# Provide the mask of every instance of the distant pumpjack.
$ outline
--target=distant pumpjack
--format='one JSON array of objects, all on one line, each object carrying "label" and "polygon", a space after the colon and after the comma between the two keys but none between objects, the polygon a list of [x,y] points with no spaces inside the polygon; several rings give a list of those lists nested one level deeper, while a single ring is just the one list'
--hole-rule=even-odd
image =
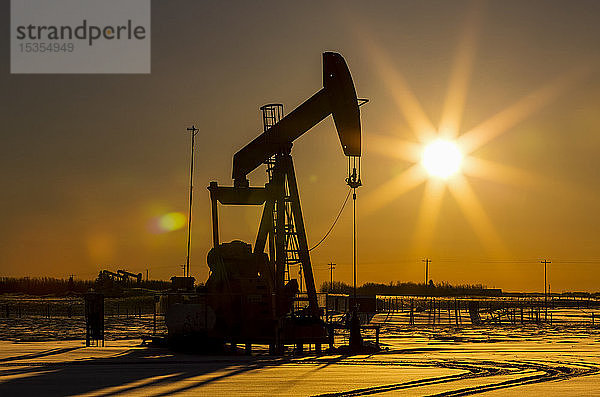
[{"label": "distant pumpjack", "polygon": [[142,273],[137,273],[137,274],[129,272],[125,270],[117,270],[117,274],[118,272],[122,277],[124,281],[128,279],[127,278],[131,277],[131,278],[135,279],[138,284],[141,283],[142,279]]},{"label": "distant pumpjack", "polygon": [[122,281],[123,279],[123,275],[107,270],[103,270],[102,269],[101,274],[113,280]]}]

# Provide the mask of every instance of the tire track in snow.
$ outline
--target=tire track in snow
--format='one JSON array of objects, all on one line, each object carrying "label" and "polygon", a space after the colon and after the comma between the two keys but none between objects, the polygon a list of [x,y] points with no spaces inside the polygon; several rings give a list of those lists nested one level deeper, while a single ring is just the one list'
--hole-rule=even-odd
[{"label": "tire track in snow", "polygon": [[522,362],[466,361],[440,360],[433,362],[408,361],[410,362],[395,361],[391,362],[381,361],[372,362],[360,361],[354,362],[349,360],[344,362],[338,362],[337,365],[375,365],[424,366],[464,370],[469,373],[428,378],[394,384],[382,385],[339,392],[320,394],[315,396],[321,397],[364,396],[415,388],[437,384],[451,384],[458,381],[469,379],[481,378],[483,383],[487,377],[510,374],[515,376],[520,373],[541,372],[533,375],[528,375],[513,379],[470,387],[464,387],[430,395],[430,397],[446,397],[471,395],[499,389],[510,388],[531,384],[551,381],[564,380],[576,377],[595,374],[599,372],[600,368],[589,364],[583,364],[579,366],[563,362],[549,364],[537,362]]}]

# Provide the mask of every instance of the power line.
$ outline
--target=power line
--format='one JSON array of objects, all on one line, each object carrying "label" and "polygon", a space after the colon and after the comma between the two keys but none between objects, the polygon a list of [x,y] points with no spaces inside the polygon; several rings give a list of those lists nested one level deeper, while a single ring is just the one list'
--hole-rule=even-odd
[{"label": "power line", "polygon": [[327,232],[324,236],[316,245],[309,249],[309,251],[311,251],[318,247],[328,236],[331,232],[339,219],[345,207],[351,192],[353,191],[350,188],[341,208],[336,217],[333,223]]}]

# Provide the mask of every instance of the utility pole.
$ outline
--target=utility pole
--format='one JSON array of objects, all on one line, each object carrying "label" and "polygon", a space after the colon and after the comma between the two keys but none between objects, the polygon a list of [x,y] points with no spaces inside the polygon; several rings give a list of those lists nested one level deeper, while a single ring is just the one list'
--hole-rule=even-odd
[{"label": "utility pole", "polygon": [[330,293],[333,289],[333,271],[335,268],[336,264],[332,263],[329,263],[328,266],[329,266],[330,274],[330,289],[329,287]]},{"label": "utility pole", "polygon": [[428,277],[429,271],[429,264],[431,263],[431,259],[427,258],[426,258],[421,261],[426,264],[425,271],[425,287],[427,287],[428,286],[429,276]]},{"label": "utility pole", "polygon": [[182,269],[184,278],[186,275],[186,264],[181,264],[183,265],[180,265]]},{"label": "utility pole", "polygon": [[545,264],[544,265],[544,293],[545,311],[545,321],[547,321],[547,265],[551,263],[552,262],[545,259],[539,263]]},{"label": "utility pole", "polygon": [[149,269],[146,269],[146,282],[150,281],[149,280]]},{"label": "utility pole", "polygon": [[186,261],[186,266],[184,276],[189,277],[190,254],[191,236],[192,210],[193,186],[194,155],[194,147],[195,137],[199,130],[193,125],[187,129],[191,134],[191,151],[190,174],[189,204],[188,225],[187,254]]},{"label": "utility pole", "polygon": [[75,275],[74,274],[70,274],[69,276],[68,285],[68,289],[71,290],[74,288],[74,279]]}]

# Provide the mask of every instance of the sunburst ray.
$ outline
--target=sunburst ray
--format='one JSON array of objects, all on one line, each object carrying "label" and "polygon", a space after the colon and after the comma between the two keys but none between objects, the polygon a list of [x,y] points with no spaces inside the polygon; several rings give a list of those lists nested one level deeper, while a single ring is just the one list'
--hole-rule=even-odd
[{"label": "sunburst ray", "polygon": [[422,148],[420,144],[403,140],[396,138],[378,134],[374,134],[370,133],[368,137],[369,150],[381,154],[385,155],[388,157],[402,160],[413,163],[419,162],[421,157]]},{"label": "sunburst ray", "polygon": [[546,106],[568,89],[572,87],[584,77],[590,73],[591,69],[589,66],[582,66],[573,69],[557,78],[552,82],[524,97],[512,105],[479,124],[479,125],[461,135],[458,139],[460,145],[466,153],[470,153],[521,122],[535,112]]},{"label": "sunburst ray", "polygon": [[515,167],[476,157],[471,155],[464,158],[462,164],[462,170],[465,175],[476,178],[503,183],[507,185],[522,186],[522,187],[539,188],[547,187],[551,185],[551,181],[544,177]]},{"label": "sunburst ray", "polygon": [[386,81],[395,102],[415,135],[422,143],[432,139],[436,134],[436,130],[433,124],[427,116],[424,110],[416,96],[411,89],[406,80],[399,70],[393,66],[392,62],[386,54],[376,46],[372,41],[365,46],[370,53],[369,59],[373,61],[384,81]]},{"label": "sunburst ray", "polygon": [[397,176],[377,188],[365,198],[365,210],[367,213],[372,212],[384,206],[399,196],[413,189],[418,186],[426,180],[425,172],[420,164],[414,164]]},{"label": "sunburst ray", "polygon": [[479,1],[473,1],[469,12],[466,18],[465,27],[462,33],[460,41],[454,61],[448,88],[440,122],[439,132],[443,138],[452,139],[457,137],[460,127],[469,82],[472,71],[480,28],[481,28],[483,17],[483,2]]},{"label": "sunburst ray", "polygon": [[435,229],[436,222],[438,217],[446,187],[444,182],[438,179],[429,179],[426,183],[422,201],[419,211],[414,238],[414,249],[416,253],[425,252],[430,246]]},{"label": "sunburst ray", "polygon": [[473,229],[480,240],[492,256],[493,255],[504,254],[506,250],[492,223],[465,177],[461,175],[457,175],[453,180],[448,183],[449,190],[452,194],[462,211],[465,217]]}]

